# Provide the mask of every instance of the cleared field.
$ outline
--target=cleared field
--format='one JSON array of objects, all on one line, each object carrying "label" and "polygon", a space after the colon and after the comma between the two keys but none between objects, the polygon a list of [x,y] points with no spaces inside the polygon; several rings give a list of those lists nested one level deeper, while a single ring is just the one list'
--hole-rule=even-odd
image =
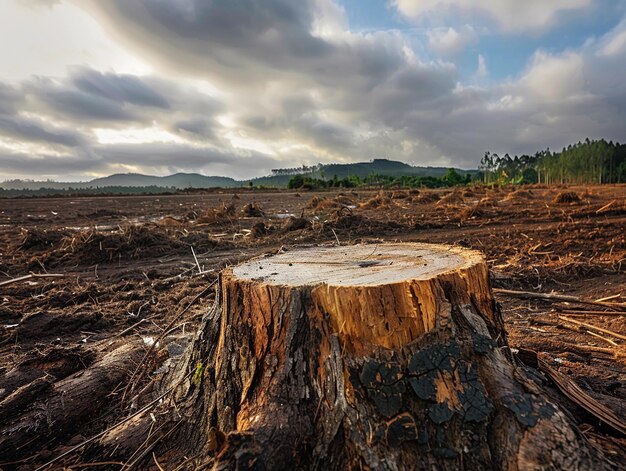
[{"label": "cleared field", "polygon": [[[159,377],[159,365],[178,356],[215,298],[211,286],[220,269],[255,256],[307,244],[349,244],[360,242],[379,244],[389,241],[412,241],[455,244],[483,251],[491,270],[492,284],[496,288],[577,296],[582,300],[624,304],[626,295],[626,184],[583,187],[466,188],[453,190],[420,190],[321,192],[223,192],[168,196],[56,198],[0,200],[0,416],[10,417],[29,407],[45,394],[45,388],[34,391],[29,400],[7,411],[1,406],[11,392],[44,377],[58,381],[86,368],[126,343],[143,342],[145,350],[158,338],[163,346],[135,384],[132,401],[120,401],[126,383],[110,392],[96,414],[42,441],[23,444],[15,460],[29,465],[42,464],[74,444],[93,435],[152,400],[151,386]],[[543,359],[621,417],[626,417],[626,315],[609,307],[559,300],[525,299],[499,293],[511,347],[536,349]],[[626,442],[572,403],[562,399],[588,438],[603,447],[608,456],[625,458]],[[56,274],[61,276],[17,279],[28,274]],[[80,453],[68,455],[67,464],[80,461]]]}]

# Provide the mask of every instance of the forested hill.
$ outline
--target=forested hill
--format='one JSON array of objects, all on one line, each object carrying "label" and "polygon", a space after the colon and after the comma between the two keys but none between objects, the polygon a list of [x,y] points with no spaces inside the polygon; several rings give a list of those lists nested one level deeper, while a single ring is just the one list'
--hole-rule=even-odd
[{"label": "forested hill", "polygon": [[544,183],[548,184],[559,183],[621,183],[626,182],[626,145],[604,140],[587,140],[570,145],[558,152],[553,152],[549,149],[537,152],[533,155],[511,156],[507,153],[503,156],[488,152],[483,157],[479,168],[483,174],[483,180],[487,183],[495,182],[506,183]]},{"label": "forested hill", "polygon": [[[335,164],[319,165],[312,167],[285,168],[272,170],[272,175],[252,180],[255,185],[280,186],[286,186],[293,175],[300,175],[315,179],[342,179],[352,177],[363,179],[372,175],[382,175],[393,177],[413,176],[422,177],[443,177],[451,168],[449,167],[412,166],[402,162],[385,159],[374,159],[370,161],[345,164]],[[473,175],[477,174],[478,170],[466,170],[454,169],[463,174],[469,173]]]},{"label": "forested hill", "polygon": [[339,178],[354,176],[362,178],[372,174],[377,174],[393,176],[425,176],[440,177],[446,174],[450,167],[414,167],[402,162],[393,161],[385,159],[375,159],[370,162],[366,162],[350,164],[333,164],[322,167],[326,177],[332,177],[336,175]]}]

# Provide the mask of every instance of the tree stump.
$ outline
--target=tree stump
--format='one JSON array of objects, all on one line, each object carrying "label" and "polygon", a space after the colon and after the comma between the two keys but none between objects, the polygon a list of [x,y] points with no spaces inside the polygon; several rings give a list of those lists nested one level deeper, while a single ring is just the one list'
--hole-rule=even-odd
[{"label": "tree stump", "polygon": [[224,271],[220,277],[216,307],[208,315],[176,379],[178,410],[186,424],[181,429],[180,446],[214,469],[520,469],[603,469],[601,457],[584,439],[568,416],[542,392],[539,380],[532,380],[510,354],[500,310],[492,295],[487,266],[479,252],[449,246],[409,243],[305,248],[256,259]]}]

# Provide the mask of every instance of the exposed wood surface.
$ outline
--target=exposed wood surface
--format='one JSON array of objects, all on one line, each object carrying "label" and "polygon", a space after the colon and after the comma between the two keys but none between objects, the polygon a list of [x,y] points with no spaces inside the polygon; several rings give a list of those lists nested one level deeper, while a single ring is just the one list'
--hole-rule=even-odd
[{"label": "exposed wood surface", "polygon": [[483,256],[478,252],[451,246],[418,244],[380,244],[376,245],[357,245],[338,247],[315,247],[304,250],[289,251],[269,257],[258,258],[232,268],[233,276],[238,279],[262,281],[270,285],[310,286],[321,284],[331,286],[366,287],[402,283],[413,280],[429,280],[443,273],[456,270],[464,270],[481,262]]}]

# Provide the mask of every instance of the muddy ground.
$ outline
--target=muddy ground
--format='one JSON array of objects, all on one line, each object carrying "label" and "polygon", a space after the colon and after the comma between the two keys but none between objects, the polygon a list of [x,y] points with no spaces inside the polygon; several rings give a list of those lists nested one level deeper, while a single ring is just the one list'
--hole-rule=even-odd
[{"label": "muddy ground", "polygon": [[[386,241],[417,241],[455,244],[483,251],[491,268],[494,287],[547,293],[554,291],[590,300],[611,297],[608,302],[626,302],[626,184],[585,187],[468,188],[452,190],[407,190],[323,192],[217,192],[167,196],[48,198],[0,200],[0,283],[30,274],[54,274],[60,277],[32,278],[0,285],[0,403],[17,388],[42,377],[60,380],[88,367],[120,343],[138,340],[148,349],[151,342],[162,337],[165,347],[140,386],[148,386],[169,354],[174,360],[215,298],[211,286],[221,268],[255,256],[306,244],[382,243]],[[625,420],[626,416],[626,343],[626,315],[574,312],[593,309],[585,305],[517,299],[499,295],[512,347],[538,350],[548,362]],[[1,469],[32,469],[98,432],[138,407],[137,402],[120,400],[122,384],[94,414],[77,424],[74,430],[35,448],[25,443],[18,461],[0,465]],[[626,457],[626,441],[569,401],[562,399],[586,436],[619,462]],[[87,465],[76,452],[62,461],[76,470]],[[570,317],[619,335],[582,327],[562,319],[563,311]]]}]

